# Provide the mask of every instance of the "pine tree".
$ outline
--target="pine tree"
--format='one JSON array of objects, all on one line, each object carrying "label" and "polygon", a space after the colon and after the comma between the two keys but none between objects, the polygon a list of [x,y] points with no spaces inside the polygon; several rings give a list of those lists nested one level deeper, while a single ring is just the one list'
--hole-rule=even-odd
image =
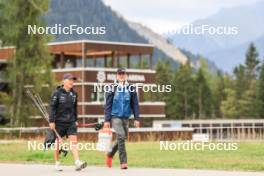
[{"label": "pine tree", "polygon": [[[159,60],[158,61],[156,67],[156,69],[155,82],[160,85],[166,85],[171,84],[172,80],[172,74],[173,76],[172,70],[170,66],[169,62],[163,62]],[[161,99],[159,100],[165,100],[163,99],[167,97],[166,96],[164,98],[164,94],[165,95],[167,94],[162,93],[157,96]]]},{"label": "pine tree", "polygon": [[[158,61],[156,66],[156,70],[155,83],[159,85],[171,85],[172,83],[172,78],[173,74],[169,62],[163,62],[159,60]],[[171,96],[173,92],[173,86],[172,88],[172,92],[166,92],[156,93],[155,96],[156,97],[155,100],[160,101],[165,101],[166,105],[165,109],[166,115],[166,117],[170,117],[169,118],[173,116],[172,112],[173,106],[173,101],[171,98]]]},{"label": "pine tree", "polygon": [[258,66],[259,62],[258,57],[258,53],[254,44],[250,44],[250,45],[246,54],[246,58],[245,65],[240,65],[234,69],[235,81],[235,88],[236,96],[237,104],[236,102],[237,109],[237,113],[238,117],[243,118],[247,117],[248,118],[252,117],[253,118],[257,117],[257,88],[256,90],[257,81],[256,76],[257,78]]},{"label": "pine tree", "polygon": [[180,67],[175,74],[173,82],[174,92],[172,97],[174,104],[173,113],[177,119],[186,119],[191,118],[194,113],[194,97],[194,80],[192,74],[192,69],[189,62],[185,64],[180,66]]},{"label": "pine tree", "polygon": [[251,80],[256,78],[256,73],[258,69],[259,60],[258,59],[258,53],[256,48],[254,44],[252,43],[251,43],[247,51],[246,55],[246,59],[245,63],[247,72],[246,72],[248,79],[251,79],[248,81],[252,81]]},{"label": "pine tree", "polygon": [[257,94],[256,96],[257,91],[256,80],[252,80],[250,83],[249,87],[244,93],[240,99],[238,99],[239,110],[238,110],[240,118],[256,118],[257,116]]},{"label": "pine tree", "polygon": [[217,75],[214,79],[212,91],[213,106],[214,116],[217,118],[221,118],[222,116],[221,108],[221,104],[225,97],[225,85],[223,76],[221,72],[219,71],[218,70]]},{"label": "pine tree", "polygon": [[257,105],[258,117],[263,118],[264,116],[264,62],[263,62],[260,68],[260,72],[257,88]]},{"label": "pine tree", "polygon": [[248,81],[246,77],[246,70],[245,66],[240,64],[237,68],[236,66],[234,70],[235,79],[235,83],[236,95],[237,99],[240,99],[245,91],[248,89]]},{"label": "pine tree", "polygon": [[197,98],[196,107],[197,105],[196,112],[197,116],[199,119],[203,118],[207,118],[211,117],[212,109],[212,97],[211,90],[208,83],[206,79],[206,77],[202,68],[200,68],[197,72],[195,81],[197,92],[196,96]]},{"label": "pine tree", "polygon": [[223,118],[237,118],[239,113],[238,114],[237,98],[236,87],[236,83],[232,76],[225,74],[224,79],[224,97],[221,103],[221,107],[220,107]]},{"label": "pine tree", "polygon": [[225,89],[226,99],[222,101],[221,106],[221,110],[223,114],[224,117],[227,118],[237,118],[239,115],[239,110],[238,110],[236,94],[235,90],[230,88],[227,88]]},{"label": "pine tree", "polygon": [[5,21],[5,24],[0,26],[0,37],[4,44],[15,47],[15,54],[9,60],[7,71],[9,83],[11,89],[10,98],[9,115],[13,126],[22,125],[27,125],[29,116],[32,115],[32,106],[29,102],[24,90],[25,86],[28,85],[33,86],[37,92],[42,92],[42,95],[49,92],[40,90],[47,88],[43,88],[43,85],[52,84],[51,65],[51,58],[46,44],[49,38],[45,35],[35,34],[28,34],[27,29],[28,25],[45,26],[41,18],[48,9],[48,0],[32,0],[28,1],[14,0],[11,1],[7,0],[2,0],[0,6],[3,10],[0,14],[0,21]]}]

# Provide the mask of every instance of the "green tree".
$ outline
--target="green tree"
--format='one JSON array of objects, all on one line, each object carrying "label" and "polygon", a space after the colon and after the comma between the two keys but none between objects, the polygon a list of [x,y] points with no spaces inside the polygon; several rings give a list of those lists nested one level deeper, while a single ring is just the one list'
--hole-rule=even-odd
[{"label": "green tree", "polygon": [[43,85],[51,85],[53,81],[51,71],[51,58],[48,51],[47,44],[48,38],[46,35],[34,34],[28,34],[28,25],[44,26],[41,18],[48,9],[49,0],[31,0],[27,1],[15,0],[10,1],[8,0],[2,0],[0,4],[1,9],[0,20],[6,22],[0,26],[0,37],[3,42],[3,44],[15,47],[14,55],[10,59],[8,65],[7,72],[9,83],[11,89],[10,98],[10,105],[8,108],[9,115],[13,126],[23,125],[21,126],[28,125],[28,119],[31,114],[32,106],[26,97],[24,89],[27,85],[33,86],[37,92],[47,93],[49,91],[40,91],[43,89]]},{"label": "green tree", "polygon": [[172,103],[173,101],[173,107],[174,107],[172,112],[177,119],[184,119],[191,118],[194,113],[194,90],[194,81],[192,71],[192,69],[189,62],[185,64],[180,66],[180,67],[176,72],[173,80],[173,84],[174,90],[172,96],[170,96],[171,100]]},{"label": "green tree", "polygon": [[246,73],[249,80],[250,82],[253,79],[255,79],[257,74],[259,61],[258,58],[258,53],[256,48],[254,44],[252,43],[251,43],[247,51],[246,56],[246,62],[245,60],[246,70],[247,72]]},{"label": "green tree", "polygon": [[[163,62],[159,60],[158,61],[156,65],[156,73],[155,80],[156,84],[161,85],[171,85],[172,83],[173,71],[172,73],[171,67],[168,61],[167,62]],[[165,109],[166,115],[167,117],[171,117],[173,109],[173,102],[171,99],[171,95],[173,91],[172,89],[172,92],[166,92],[156,93],[155,95],[155,99],[158,101],[165,101],[166,105]],[[172,88],[173,90],[173,87]]]},{"label": "green tree", "polygon": [[259,79],[257,85],[257,107],[258,115],[261,119],[262,118],[264,117],[264,62],[263,62],[260,68],[260,72]]},{"label": "green tree", "polygon": [[257,94],[257,89],[256,80],[252,80],[250,83],[249,87],[244,93],[240,99],[238,99],[239,110],[238,110],[240,118],[256,118],[257,116],[257,97],[256,92]]},{"label": "green tree", "polygon": [[247,118],[252,117],[256,117],[257,115],[257,88],[256,90],[257,82],[257,77],[259,60],[258,59],[258,53],[256,48],[252,42],[249,47],[247,51],[246,56],[245,65],[241,65],[234,70],[235,77],[236,81],[236,86],[237,104],[238,108],[237,109],[239,110],[238,115],[240,118],[247,117]]},{"label": "green tree", "polygon": [[213,103],[213,113],[216,118],[221,118],[222,116],[221,108],[221,104],[225,97],[225,85],[224,78],[221,72],[219,71],[218,71],[216,76],[213,81],[212,95]]},{"label": "green tree", "polygon": [[228,88],[227,89],[226,87],[225,92],[227,98],[226,99],[222,101],[221,106],[221,110],[223,114],[224,117],[227,118],[237,118],[239,114],[237,103],[236,93],[234,89]]},{"label": "green tree", "polygon": [[212,95],[211,90],[208,83],[203,69],[201,68],[197,71],[196,76],[195,82],[196,94],[196,112],[198,119],[211,117],[212,109]]},{"label": "green tree", "polygon": [[248,81],[246,77],[246,70],[245,66],[240,64],[237,68],[236,66],[234,70],[235,82],[235,87],[236,95],[237,99],[240,99],[245,91],[248,89]]},{"label": "green tree", "polygon": [[260,62],[258,58],[258,52],[254,44],[252,43],[251,43],[247,51],[246,55],[246,59],[245,63],[246,67],[246,75],[248,88],[243,95],[239,102],[239,103],[241,107],[241,116],[251,117],[252,118],[256,118],[258,113],[257,110],[257,106],[258,102],[257,97],[257,77],[259,69],[259,64]]}]

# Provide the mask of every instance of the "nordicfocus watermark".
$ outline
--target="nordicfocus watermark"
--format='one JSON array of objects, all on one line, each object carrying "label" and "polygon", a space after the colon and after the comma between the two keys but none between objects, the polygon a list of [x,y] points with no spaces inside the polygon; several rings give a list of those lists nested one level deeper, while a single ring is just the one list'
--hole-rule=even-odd
[{"label": "nordicfocus watermark", "polygon": [[27,31],[28,35],[33,34],[49,34],[58,35],[63,34],[68,35],[75,34],[82,35],[80,34],[93,35],[102,35],[106,34],[106,27],[104,26],[87,26],[85,27],[74,24],[68,26],[64,26],[61,24],[56,24],[52,26],[46,26],[28,25],[27,27]]},{"label": "nordicfocus watermark", "polygon": [[175,31],[176,34],[191,35],[203,35],[207,34],[212,35],[237,35],[239,32],[239,28],[235,26],[214,26],[205,24],[201,25],[197,25],[189,24],[184,26],[180,29]]},{"label": "nordicfocus watermark", "polygon": [[68,150],[66,151],[72,150],[73,146],[75,148],[77,148],[77,150],[82,150],[93,151],[98,149],[98,143],[88,143],[90,142],[82,143],[77,143],[73,141],[71,141],[68,143],[59,143],[59,145],[58,146],[56,142],[54,143],[49,143],[50,147],[45,147],[48,146],[43,143],[35,141],[28,141],[27,146],[27,150],[32,151],[37,151],[37,150],[41,151],[50,149],[51,150],[55,150],[59,149]]},{"label": "nordicfocus watermark", "polygon": [[[126,85],[126,90],[130,92],[138,92],[141,88],[143,91],[144,92],[164,92],[171,92],[172,90],[172,85],[167,85],[149,84],[148,84],[139,83],[127,86]],[[104,92],[108,93],[114,91],[119,92],[123,92],[122,86],[118,84],[119,85],[113,84],[108,84],[98,83],[94,83],[93,90],[95,92]]]},{"label": "nordicfocus watermark", "polygon": [[207,150],[212,151],[216,150],[221,151],[235,151],[238,149],[238,145],[237,143],[229,142],[198,142],[188,141],[178,142],[164,141],[160,141],[160,150],[165,151],[192,151],[194,150],[199,151],[203,151]]}]

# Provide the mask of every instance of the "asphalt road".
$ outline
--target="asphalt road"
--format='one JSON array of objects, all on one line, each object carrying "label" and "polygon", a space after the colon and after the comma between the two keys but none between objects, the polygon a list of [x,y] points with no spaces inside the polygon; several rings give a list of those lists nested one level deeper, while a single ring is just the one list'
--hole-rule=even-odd
[{"label": "asphalt road", "polygon": [[29,175],[40,176],[49,176],[53,175],[58,176],[74,176],[72,175],[79,176],[264,176],[264,172],[248,172],[226,171],[204,170],[180,169],[162,169],[140,168],[130,168],[127,170],[121,170],[118,168],[94,167],[92,166],[78,172],[74,170],[74,166],[63,166],[63,171],[59,172],[55,171],[53,165],[28,164],[0,164],[0,176],[25,176]]}]

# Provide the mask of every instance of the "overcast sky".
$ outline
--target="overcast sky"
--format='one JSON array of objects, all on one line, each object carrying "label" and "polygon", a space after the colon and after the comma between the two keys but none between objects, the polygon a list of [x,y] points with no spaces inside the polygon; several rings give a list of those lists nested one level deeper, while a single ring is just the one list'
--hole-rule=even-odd
[{"label": "overcast sky", "polygon": [[254,3],[259,0],[103,0],[105,4],[109,5],[116,11],[120,14],[127,19],[135,22],[139,22],[149,27],[153,30],[159,33],[165,33],[172,30],[177,29],[183,26],[192,22],[197,19],[201,19],[211,15],[217,12],[222,8],[228,8],[237,6],[245,4],[249,4]]}]

